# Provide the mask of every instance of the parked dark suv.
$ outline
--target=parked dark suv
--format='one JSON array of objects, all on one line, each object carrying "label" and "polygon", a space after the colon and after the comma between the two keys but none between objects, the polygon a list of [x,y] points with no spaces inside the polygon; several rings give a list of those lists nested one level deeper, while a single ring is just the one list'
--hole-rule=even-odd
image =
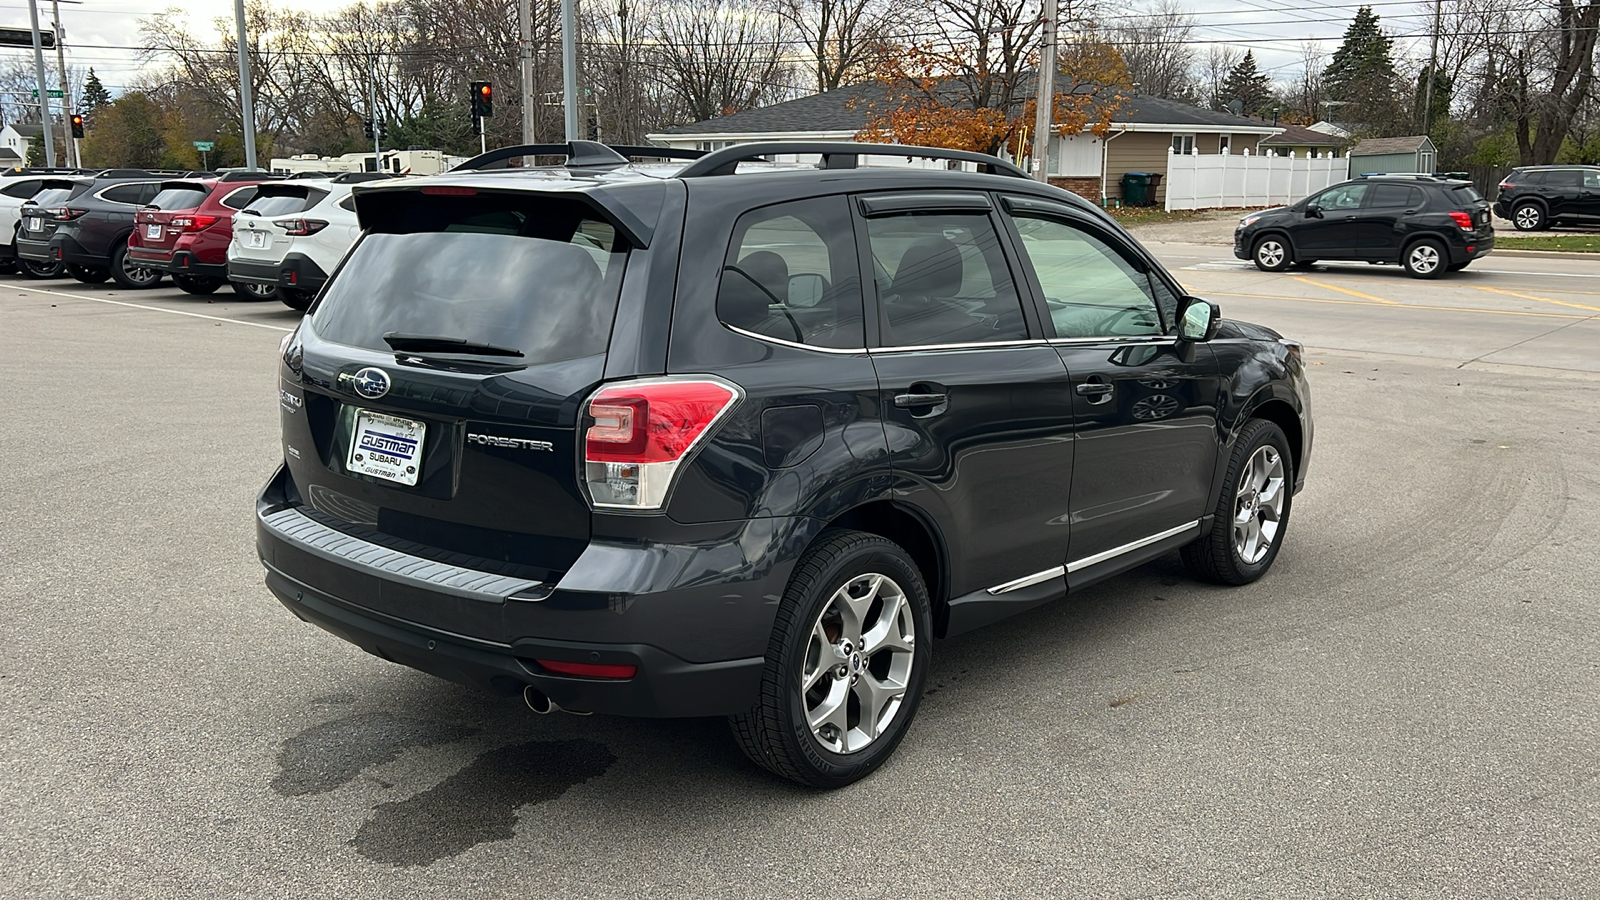
[{"label": "parked dark suv", "polygon": [[45,262],[58,259],[77,280],[92,283],[103,281],[109,276],[128,289],[152,287],[160,281],[164,272],[142,266],[127,257],[127,247],[138,209],[152,201],[161,190],[165,180],[184,173],[168,173],[137,170],[105,170],[72,195],[44,221],[44,229],[38,233],[24,229],[17,241],[19,259]]},{"label": "parked dark suv", "polygon": [[[720,150],[686,164],[637,166],[596,143],[496,150],[451,173],[356,188],[363,235],[282,349],[279,373],[284,462],[257,501],[257,545],[270,589],[291,611],[384,659],[527,700],[534,708],[649,716],[728,715],[744,752],[774,773],[815,786],[840,786],[868,774],[892,752],[914,715],[930,669],[932,642],[1034,607],[1178,549],[1201,578],[1238,585],[1261,577],[1282,547],[1293,493],[1303,484],[1313,434],[1300,346],[1261,326],[1221,320],[1214,304],[1185,296],[1174,279],[1100,210],[993,157],[955,151],[850,144],[764,143]],[[978,164],[985,172],[857,166],[858,154],[894,153]],[[569,154],[566,167],[491,169],[511,156]],[[776,153],[822,155],[821,165],[740,165]]]},{"label": "parked dark suv", "polygon": [[1436,278],[1449,271],[1459,271],[1494,248],[1494,233],[1488,204],[1469,182],[1424,175],[1363,176],[1328,188],[1290,206],[1250,214],[1242,218],[1235,232],[1234,253],[1237,258],[1251,260],[1263,271],[1280,271],[1292,265],[1306,267],[1322,260],[1355,260],[1377,264],[1398,263],[1414,278]]},{"label": "parked dark suv", "polygon": [[1600,166],[1563,165],[1559,166],[1532,166],[1513,169],[1499,185],[1493,212],[1501,217],[1510,220],[1517,229],[1523,231],[1538,231],[1562,222],[1600,223]]}]

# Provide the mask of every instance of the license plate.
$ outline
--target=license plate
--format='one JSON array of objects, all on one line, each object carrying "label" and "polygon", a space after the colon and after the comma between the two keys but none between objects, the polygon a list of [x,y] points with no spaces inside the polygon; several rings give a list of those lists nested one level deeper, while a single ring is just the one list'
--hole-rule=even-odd
[{"label": "license plate", "polygon": [[266,232],[261,232],[252,231],[246,232],[245,239],[245,247],[252,249],[261,249],[266,248],[268,244],[269,236]]},{"label": "license plate", "polygon": [[346,464],[349,471],[413,486],[417,484],[426,423],[361,409],[356,416],[355,427]]},{"label": "license plate", "polygon": [[162,236],[162,226],[158,224],[147,224],[145,231],[146,239],[159,240]]},{"label": "license plate", "polygon": [[30,217],[26,219],[26,228],[30,231],[39,231],[42,227],[42,219]]}]

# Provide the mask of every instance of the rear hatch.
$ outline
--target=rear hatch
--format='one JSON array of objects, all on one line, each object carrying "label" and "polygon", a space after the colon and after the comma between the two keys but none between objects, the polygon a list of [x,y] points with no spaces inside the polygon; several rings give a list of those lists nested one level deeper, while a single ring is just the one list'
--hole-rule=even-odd
[{"label": "rear hatch", "polygon": [[62,222],[67,220],[74,212],[67,205],[68,201],[88,187],[87,183],[62,180],[47,182],[39,192],[23,204],[19,228],[19,237],[32,241],[48,241]]},{"label": "rear hatch", "polygon": [[1466,213],[1470,217],[1471,229],[1463,228],[1474,238],[1485,238],[1493,235],[1492,216],[1490,205],[1484,197],[1470,184],[1460,184],[1452,187],[1447,193],[1453,209]]},{"label": "rear hatch", "polygon": [[333,527],[419,555],[472,568],[546,581],[560,577],[588,543],[591,516],[579,482],[581,407],[601,380],[624,272],[631,244],[624,226],[581,195],[475,192],[432,194],[425,188],[357,195],[366,232],[335,276],[285,354],[283,417],[286,464],[308,513]]},{"label": "rear hatch", "polygon": [[289,251],[291,242],[288,233],[299,214],[321,201],[329,192],[327,187],[305,182],[286,182],[261,184],[254,199],[234,218],[230,258],[260,263],[274,264],[282,261]]},{"label": "rear hatch", "polygon": [[186,232],[198,232],[214,226],[219,220],[220,216],[203,214],[197,212],[209,195],[212,184],[202,181],[170,181],[162,184],[158,194],[135,214],[135,229],[129,243],[130,249],[145,251],[133,255],[148,258],[170,258],[180,236]]}]

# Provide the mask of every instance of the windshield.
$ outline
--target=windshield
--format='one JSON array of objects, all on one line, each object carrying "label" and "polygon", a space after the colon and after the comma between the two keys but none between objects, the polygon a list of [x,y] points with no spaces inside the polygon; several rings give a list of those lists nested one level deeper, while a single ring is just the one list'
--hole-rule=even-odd
[{"label": "windshield", "polygon": [[363,238],[331,283],[312,318],[312,327],[323,339],[390,353],[385,335],[430,336],[520,350],[519,364],[545,363],[603,354],[606,350],[626,259],[626,242],[578,202],[539,201],[537,211],[458,204],[454,210],[430,209],[429,227],[441,229],[409,233],[372,233]]},{"label": "windshield", "polygon": [[186,210],[196,208],[202,204],[208,193],[206,188],[200,186],[166,187],[150,201],[149,205],[161,210]]}]

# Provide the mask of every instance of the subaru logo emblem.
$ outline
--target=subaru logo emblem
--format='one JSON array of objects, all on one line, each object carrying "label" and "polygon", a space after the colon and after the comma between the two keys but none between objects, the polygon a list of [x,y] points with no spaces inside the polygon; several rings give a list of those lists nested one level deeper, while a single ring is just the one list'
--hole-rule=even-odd
[{"label": "subaru logo emblem", "polygon": [[356,372],[353,385],[356,392],[367,399],[377,399],[386,395],[390,389],[391,385],[390,377],[384,370],[374,367],[365,367]]}]

